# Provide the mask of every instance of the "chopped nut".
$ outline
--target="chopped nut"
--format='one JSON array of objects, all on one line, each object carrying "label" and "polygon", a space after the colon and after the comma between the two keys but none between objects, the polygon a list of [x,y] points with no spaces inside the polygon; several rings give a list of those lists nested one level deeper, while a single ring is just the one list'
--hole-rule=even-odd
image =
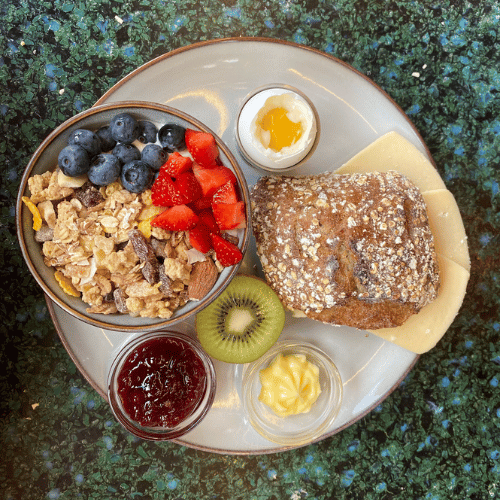
[{"label": "chopped nut", "polygon": [[188,287],[188,299],[197,301],[204,298],[212,288],[216,281],[218,276],[218,272],[214,262],[210,259],[195,263],[192,270]]}]

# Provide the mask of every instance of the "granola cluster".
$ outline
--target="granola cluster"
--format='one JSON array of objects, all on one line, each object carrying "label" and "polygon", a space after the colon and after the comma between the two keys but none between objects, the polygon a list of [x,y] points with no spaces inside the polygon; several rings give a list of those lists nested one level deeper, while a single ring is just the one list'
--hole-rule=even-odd
[{"label": "granola cluster", "polygon": [[182,306],[189,300],[200,300],[199,292],[190,294],[194,284],[192,277],[200,274],[194,272],[200,263],[213,269],[211,289],[223,267],[217,260],[212,250],[205,255],[190,246],[188,232],[173,232],[150,226],[150,220],[165,209],[152,205],[150,189],[138,194],[129,192],[117,181],[105,187],[97,188],[88,182],[79,187],[68,186],[65,177],[57,168],[55,171],[33,176],[27,181],[32,196],[22,199],[34,215],[35,239],[41,243],[45,265],[55,268],[55,278],[67,294],[80,297],[89,305],[86,312],[105,314],[120,313],[149,318],[170,318],[176,309]]}]

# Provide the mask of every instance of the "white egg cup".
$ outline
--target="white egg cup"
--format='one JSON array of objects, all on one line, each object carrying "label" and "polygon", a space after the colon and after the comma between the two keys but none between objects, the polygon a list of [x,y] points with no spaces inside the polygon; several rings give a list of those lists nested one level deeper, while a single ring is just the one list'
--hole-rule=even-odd
[{"label": "white egg cup", "polygon": [[[243,103],[239,109],[236,122],[236,140],[240,151],[245,160],[253,167],[269,172],[282,172],[289,171],[301,165],[310,159],[316,149],[320,136],[320,122],[318,113],[314,105],[306,95],[296,88],[285,84],[269,84],[258,88],[253,91],[245,98]],[[272,96],[282,95],[283,94],[291,94],[309,108],[314,118],[316,131],[312,144],[306,148],[303,155],[297,155],[297,161],[290,165],[281,166],[278,164],[274,166],[267,166],[253,156],[249,150],[245,147],[244,142],[252,141],[250,128],[251,120],[246,120],[244,124],[242,122],[242,114],[248,106],[255,110],[251,117],[256,116],[260,109],[264,106],[267,99]],[[244,134],[247,136],[247,140],[242,140]],[[248,128],[244,131],[242,125]]]}]

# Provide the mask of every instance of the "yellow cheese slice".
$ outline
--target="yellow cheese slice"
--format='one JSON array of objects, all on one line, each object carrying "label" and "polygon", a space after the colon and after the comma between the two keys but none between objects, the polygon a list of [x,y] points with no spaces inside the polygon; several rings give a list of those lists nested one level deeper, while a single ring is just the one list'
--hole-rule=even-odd
[{"label": "yellow cheese slice", "polygon": [[423,192],[423,196],[426,203],[430,229],[434,237],[436,252],[450,259],[463,267],[470,273],[470,260],[467,242],[467,237],[459,209],[453,195],[449,190],[441,190]]},{"label": "yellow cheese slice", "polygon": [[395,170],[412,180],[422,193],[428,191],[442,189],[447,189],[438,172],[431,162],[410,142],[395,132],[389,132],[378,139],[357,154],[334,172],[338,174],[357,173],[364,173],[374,171],[385,172],[389,170]]},{"label": "yellow cheese slice", "polygon": [[433,348],[445,333],[458,313],[464,298],[469,277],[469,272],[460,265],[446,257],[438,254],[438,262],[441,279],[441,286],[436,300],[426,306],[417,314],[409,318],[401,327],[375,330],[371,331],[375,335],[415,353],[421,354]]}]

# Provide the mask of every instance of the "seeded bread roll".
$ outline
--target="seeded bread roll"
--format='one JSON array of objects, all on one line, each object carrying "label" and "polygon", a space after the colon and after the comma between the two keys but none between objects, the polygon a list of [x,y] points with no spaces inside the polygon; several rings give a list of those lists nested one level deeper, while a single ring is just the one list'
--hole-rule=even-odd
[{"label": "seeded bread roll", "polygon": [[288,309],[302,312],[308,317],[326,323],[372,330],[400,326],[411,316],[436,298],[439,285],[439,274],[433,238],[429,227],[425,203],[417,187],[403,175],[392,171],[342,175],[327,173],[315,176],[292,177],[288,176],[262,177],[252,189],[253,230],[256,238],[257,249],[267,281]]}]

